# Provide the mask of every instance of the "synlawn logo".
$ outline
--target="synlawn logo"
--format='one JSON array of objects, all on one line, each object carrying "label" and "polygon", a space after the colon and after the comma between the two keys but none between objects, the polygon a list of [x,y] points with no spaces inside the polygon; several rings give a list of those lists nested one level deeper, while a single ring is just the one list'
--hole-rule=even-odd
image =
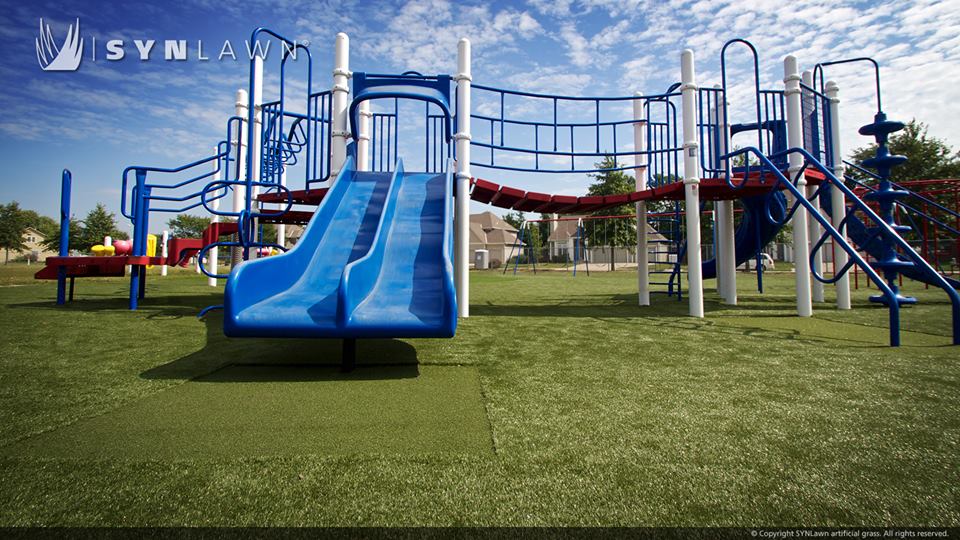
[{"label": "synlawn logo", "polygon": [[54,39],[49,24],[45,25],[41,17],[40,22],[40,35],[35,40],[37,58],[43,71],[74,71],[78,69],[82,58],[84,43],[79,37],[80,27],[79,19],[76,20],[75,25],[69,25],[67,35],[60,47]]},{"label": "synlawn logo", "polygon": [[[77,71],[84,54],[84,40],[80,36],[80,19],[68,26],[66,38],[59,47],[49,26],[40,18],[40,35],[35,41],[38,62],[44,71]],[[239,60],[231,40],[224,40],[218,54],[211,57],[205,52],[203,40],[197,40],[195,50],[186,39],[162,39],[163,60],[168,61],[186,61],[191,58],[200,61],[208,61],[214,58],[219,61],[226,59]],[[127,56],[128,48],[142,61],[151,60],[158,40],[152,39],[110,39],[105,41],[103,58],[107,61],[121,61]],[[268,40],[262,43],[258,39],[253,43],[245,39],[246,58],[251,59],[258,56],[266,61],[273,41]],[[284,56],[297,61],[299,47],[285,41],[280,41]],[[90,61],[97,62],[97,38],[91,35],[88,49]],[[308,46],[309,42],[301,39],[299,45]]]}]

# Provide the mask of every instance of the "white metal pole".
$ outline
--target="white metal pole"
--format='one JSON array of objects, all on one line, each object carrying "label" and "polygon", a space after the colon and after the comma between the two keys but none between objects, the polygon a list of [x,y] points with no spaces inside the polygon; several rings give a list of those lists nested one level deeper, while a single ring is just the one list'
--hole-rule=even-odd
[{"label": "white metal pole", "polygon": [[[640,306],[650,306],[648,241],[647,226],[647,210],[645,201],[640,201],[636,203],[637,227],[637,249],[636,254],[638,274],[638,302]],[[633,101],[634,133],[635,169],[635,190],[639,192],[647,189],[647,178],[648,164],[646,131],[647,127],[642,97],[642,93],[637,92]]]},{"label": "white metal pole", "polygon": [[112,246],[112,237],[108,235],[104,237],[103,244],[106,248]]},{"label": "white metal pole", "polygon": [[[718,214],[718,256],[717,260],[718,280],[722,280],[722,292],[721,297],[727,305],[736,305],[738,301],[737,290],[734,203],[731,199],[718,202],[717,208]],[[721,155],[728,153],[730,146],[730,131],[721,108],[717,111],[719,138],[719,151]],[[729,160],[723,160],[723,169],[727,174],[730,170]],[[725,94],[721,94],[724,108],[728,107]]]},{"label": "white metal pole", "polygon": [[[245,180],[246,162],[246,145],[244,141],[248,113],[249,97],[246,90],[240,89],[236,92],[235,115],[242,119],[238,124],[236,132],[230,135],[235,138],[231,141],[231,153],[238,157],[234,167],[237,172],[236,180],[241,181]],[[232,213],[238,214],[245,209],[246,188],[244,184],[233,184],[234,191]],[[231,265],[235,266],[242,261],[242,248],[236,247],[232,250],[231,259]],[[233,147],[238,149],[234,152]],[[233,180],[231,177],[226,180]]]},{"label": "white metal pole", "polygon": [[[217,274],[219,265],[219,248],[215,247],[209,250],[208,269],[209,273]],[[223,180],[223,170],[220,166],[219,160],[214,160],[214,166],[216,170],[214,177],[214,182]],[[217,198],[210,203],[213,210],[219,210],[220,200],[221,199]],[[217,287],[217,279],[208,277],[208,286]],[[215,213],[211,216],[211,223],[219,223],[221,217]],[[215,147],[215,154],[219,151],[219,147]],[[214,242],[219,241],[219,237],[215,237]],[[220,190],[214,190],[215,194]]]},{"label": "white metal pole", "polygon": [[702,275],[699,184],[700,180],[697,128],[697,89],[694,64],[694,52],[687,48],[681,55],[683,136],[685,208],[687,233],[688,295],[690,317],[704,317]]},{"label": "white metal pole", "polygon": [[[845,168],[842,157],[842,149],[840,134],[838,85],[833,81],[828,81],[825,88],[826,95],[829,100],[829,112],[832,147],[832,170],[834,174],[840,181],[844,181]],[[846,212],[845,197],[844,193],[835,187],[830,190],[832,214],[832,225],[839,230]],[[845,272],[836,283],[836,300],[838,309],[851,309],[849,274]],[[835,272],[846,265],[848,261],[848,254],[834,242],[834,254],[833,263]],[[845,231],[840,231],[844,239],[846,239]]]},{"label": "white metal pole", "polygon": [[348,128],[348,97],[349,89],[348,80],[351,75],[349,68],[349,39],[347,34],[341,32],[336,35],[332,95],[332,116],[333,124],[331,130],[331,172],[330,181],[337,177],[346,160],[346,151],[347,139],[350,135]]},{"label": "white metal pole", "polygon": [[[253,136],[250,142],[253,148],[251,165],[253,182],[258,182],[262,181],[262,114],[263,92],[263,58],[258,55],[254,57],[254,94],[249,101],[254,109],[254,123]],[[259,206],[258,198],[260,191],[260,185],[253,185],[249,196],[251,200],[251,210],[257,213]],[[253,219],[254,238],[259,227],[259,220]],[[250,252],[250,258],[259,258],[259,248]]]},{"label": "white metal pole", "polygon": [[359,107],[359,119],[357,149],[357,162],[356,167],[358,171],[366,171],[370,170],[369,163],[371,138],[370,133],[370,125],[372,114],[370,110],[370,101],[362,101]]},{"label": "white metal pole", "polygon": [[[799,207],[793,217],[793,230],[794,258],[798,316],[805,317],[812,316],[812,300],[810,279],[808,221],[807,210]],[[787,126],[788,148],[803,148],[803,142],[800,77],[796,58],[792,54],[784,59],[784,79],[787,108],[786,114]],[[802,168],[804,160],[799,153],[791,153],[789,157],[788,177],[793,180]],[[796,179],[796,185],[801,194],[806,194],[806,181],[804,177]]]},{"label": "white metal pole", "polygon": [[458,44],[458,71],[454,78],[457,83],[457,114],[458,132],[454,135],[456,147],[455,256],[455,276],[459,317],[469,317],[469,193],[471,175],[470,164],[471,122],[471,47],[469,39],[461,38]]},{"label": "white metal pole", "polygon": [[161,269],[161,276],[166,276],[168,273],[167,256],[168,258],[168,249],[169,231],[164,230],[161,236],[161,245],[160,249],[163,262]]},{"label": "white metal pole", "polygon": [[[817,220],[812,218],[808,220],[809,236],[808,240],[811,248],[819,239],[822,233],[821,226]],[[824,285],[821,281],[814,279],[812,282],[812,302],[824,302],[825,298],[824,293]],[[812,270],[822,276],[823,258],[823,250],[819,249],[816,253],[808,252],[812,257]],[[821,213],[819,198],[812,196],[816,190],[816,186],[807,186],[806,193],[807,197],[818,213]],[[811,71],[805,70],[801,76],[802,83],[809,87],[813,88],[813,75]],[[816,97],[806,92],[801,92],[802,99],[809,99],[812,101]],[[813,130],[818,129],[813,123],[808,124]]]}]

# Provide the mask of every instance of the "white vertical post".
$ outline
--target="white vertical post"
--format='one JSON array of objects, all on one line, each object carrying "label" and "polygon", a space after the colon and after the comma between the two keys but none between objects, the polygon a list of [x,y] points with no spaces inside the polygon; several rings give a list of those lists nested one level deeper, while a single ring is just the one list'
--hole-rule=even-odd
[{"label": "white vertical post", "polygon": [[456,147],[456,190],[455,213],[455,277],[459,317],[469,317],[469,193],[471,175],[470,164],[471,122],[471,47],[469,39],[461,38],[458,44],[458,71],[454,78],[457,83],[457,109],[456,113],[458,132],[454,135]]},{"label": "white vertical post", "polygon": [[[734,203],[731,199],[717,202],[717,237],[718,241],[717,261],[718,279],[721,283],[719,287],[723,301],[729,305],[736,305],[738,301],[737,290]],[[724,101],[721,108],[717,111],[719,143],[719,153],[722,155],[728,153],[730,146],[730,133],[723,112],[728,106],[725,94],[719,95]],[[725,173],[730,173],[730,165],[729,160],[723,160],[722,164]]]},{"label": "white vertical post", "polygon": [[[242,182],[245,178],[246,164],[246,144],[244,144],[248,114],[249,97],[246,90],[240,89],[236,92],[235,115],[242,119],[238,124],[236,133],[230,135],[235,138],[231,142],[231,154],[237,156],[236,168],[238,180]],[[242,184],[234,184],[234,191],[232,213],[239,214],[245,207],[246,186]],[[231,263],[234,267],[242,261],[242,249],[237,247],[232,250]],[[233,151],[234,145],[238,150]],[[226,180],[233,180],[231,177]]]},{"label": "white vertical post", "polygon": [[700,181],[700,174],[697,129],[697,88],[694,65],[694,55],[692,50],[686,48],[681,56],[683,151],[685,206],[687,233],[688,295],[690,316],[703,318],[704,314],[702,276],[699,185]]},{"label": "white vertical post", "polygon": [[[842,183],[844,179],[845,169],[843,162],[840,134],[838,85],[833,81],[828,81],[825,88],[826,95],[829,100],[829,112],[832,149],[832,161],[830,165],[834,174]],[[846,213],[845,196],[843,192],[832,186],[830,191],[832,214],[832,224],[846,240],[846,234],[841,230],[841,224]],[[851,309],[849,274],[845,272],[836,283],[836,300],[838,309]],[[833,263],[835,272],[846,265],[848,261],[848,254],[840,248],[834,240],[834,256]]]},{"label": "white vertical post", "polygon": [[[208,272],[214,274],[218,274],[219,260],[219,248],[215,247],[208,251],[209,256],[208,261]],[[220,166],[220,161],[217,160],[213,162],[216,170],[214,177],[214,182],[223,180],[223,170]],[[210,203],[213,210],[219,210],[220,200],[221,199],[217,198]],[[217,287],[217,279],[208,277],[208,286]],[[211,223],[219,223],[220,217],[217,213],[212,214]],[[219,147],[215,147],[215,154],[219,151]],[[219,241],[219,237],[215,237],[214,242]],[[214,190],[215,194],[220,190]]]},{"label": "white vertical post", "polygon": [[[809,236],[808,240],[811,247],[818,241],[822,233],[821,227],[818,221],[813,218],[808,219]],[[814,279],[812,282],[812,302],[824,302],[824,285],[821,281]],[[819,249],[815,254],[808,251],[809,255],[813,255],[812,264],[812,270],[822,276],[823,258],[823,250]],[[816,186],[807,186],[806,195],[818,213],[821,213],[820,206],[819,197],[811,197],[816,190]],[[811,71],[805,70],[801,76],[802,83],[809,87],[813,88],[813,75]],[[809,126],[813,129],[816,130],[816,125],[810,122]],[[809,95],[810,100],[816,99],[816,96]],[[805,96],[802,92],[801,97]]]},{"label": "white vertical post", "polygon": [[167,258],[168,256],[168,249],[169,231],[163,230],[161,237],[161,243],[160,250],[163,263],[161,267],[161,276],[166,276],[168,272]]},{"label": "white vertical post", "polygon": [[[812,303],[809,260],[808,216],[806,208],[798,208],[793,217],[793,242],[798,316],[805,317],[812,316]],[[787,126],[788,148],[803,148],[803,142],[800,77],[796,58],[792,54],[784,59],[784,79],[787,108],[786,114]],[[790,180],[794,179],[802,168],[804,160],[799,153],[790,153],[788,171]],[[796,186],[802,196],[806,194],[806,181],[804,177],[796,179]]]},{"label": "white vertical post", "polygon": [[346,160],[346,153],[347,139],[350,135],[348,128],[348,97],[349,89],[348,80],[351,75],[349,68],[349,39],[347,34],[341,32],[336,35],[332,94],[331,161],[330,169],[331,173],[330,180],[336,179]]},{"label": "white vertical post", "polygon": [[372,114],[370,110],[370,101],[362,101],[359,107],[359,119],[357,149],[357,160],[356,167],[358,171],[367,171],[370,169],[369,164],[371,139],[370,130],[370,125]]},{"label": "white vertical post", "polygon": [[[639,192],[647,189],[648,157],[646,153],[647,149],[647,123],[644,113],[644,102],[641,98],[643,93],[637,92],[633,101],[634,133],[635,168],[635,190]],[[649,279],[649,268],[647,222],[647,211],[645,201],[640,201],[636,203],[637,227],[637,248],[636,255],[638,270],[638,302],[640,306],[650,306]]]},{"label": "white vertical post", "polygon": [[[254,70],[253,74],[254,80],[254,95],[250,97],[250,103],[254,113],[254,120],[253,137],[249,143],[252,147],[251,177],[254,182],[260,182],[262,178],[262,114],[263,92],[263,58],[257,54],[254,59]],[[249,195],[251,199],[251,211],[256,212],[259,206],[258,198],[260,191],[260,186],[254,184]],[[259,258],[259,248],[250,252],[250,258]],[[253,224],[254,238],[259,227],[258,220],[254,219]]]}]

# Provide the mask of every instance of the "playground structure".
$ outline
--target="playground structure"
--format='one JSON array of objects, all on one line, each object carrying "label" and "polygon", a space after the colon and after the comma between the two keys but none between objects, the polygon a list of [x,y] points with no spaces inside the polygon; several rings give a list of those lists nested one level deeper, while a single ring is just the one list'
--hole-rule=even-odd
[{"label": "playground structure", "polygon": [[[737,267],[760,251],[789,222],[795,246],[797,315],[810,317],[815,302],[823,302],[825,285],[834,285],[839,309],[850,309],[849,273],[854,266],[868,276],[889,310],[890,345],[900,345],[898,280],[902,275],[943,289],[951,301],[954,344],[960,344],[960,286],[917,253],[902,236],[908,227],[894,221],[904,198],[923,197],[889,182],[890,170],[907,158],[888,154],[888,136],[904,126],[887,118],[880,106],[879,68],[874,61],[864,58],[817,64],[812,71],[800,73],[796,57],[785,58],[783,89],[761,89],[758,54],[752,44],[739,38],[728,42],[720,52],[721,83],[713,88],[697,84],[693,51],[681,53],[680,81],[661,93],[617,97],[546,95],[472,84],[470,41],[458,42],[456,75],[351,73],[346,34],[337,34],[332,89],[315,93],[309,48],[262,27],[253,32],[251,43],[263,35],[279,41],[283,48],[277,101],[264,102],[264,59],[256,55],[251,61],[248,91],[238,91],[236,114],[227,120],[226,136],[213,155],[174,169],[132,166],[123,171],[122,214],[133,221],[133,254],[125,261],[131,265],[130,309],[144,297],[145,255],[150,213],[183,212],[200,207],[217,216],[236,220],[236,234],[231,240],[204,238],[197,259],[216,261],[218,250],[228,248],[237,265],[229,276],[200,267],[209,277],[226,279],[224,330],[230,336],[343,337],[346,358],[354,357],[358,337],[452,337],[458,317],[469,317],[469,199],[527,213],[583,214],[633,204],[640,223],[655,222],[646,207],[652,201],[674,201],[678,247],[672,273],[685,268],[689,313],[693,317],[704,317],[703,280],[715,277],[722,301],[735,306]],[[859,130],[879,143],[877,156],[862,164],[875,181],[850,188],[839,136],[839,86],[825,78],[826,67],[847,62],[874,62],[878,111],[873,121]],[[541,173],[590,173],[598,156],[634,161],[614,169],[634,171],[635,192],[608,196],[569,196],[527,191],[472,176],[472,167]],[[733,47],[746,48],[754,70],[753,111],[747,123],[730,121],[726,58]],[[400,100],[425,102],[424,172],[407,173],[399,156]],[[303,238],[285,255],[257,260],[263,247],[284,251],[282,236],[276,245],[262,240],[262,223],[307,223]],[[638,302],[641,307],[650,305],[650,260],[647,227],[637,227]],[[285,92],[288,61],[304,54],[306,61],[307,94],[295,103],[305,105],[305,112],[296,111]],[[704,262],[701,255],[701,212],[711,203],[716,214],[716,258]],[[304,190],[291,190],[286,182],[295,168],[304,174]],[[833,248],[833,274],[824,272],[823,246]],[[921,221],[942,227],[942,220],[917,208]],[[734,199],[744,208],[738,227],[734,220]],[[750,145],[736,149],[733,137],[751,137]],[[543,113],[539,120],[521,114],[525,107]],[[218,207],[221,200],[232,194],[232,209]],[[62,277],[62,259],[52,263]],[[174,179],[166,184],[153,178],[168,176]],[[293,206],[319,206],[315,212]]]}]

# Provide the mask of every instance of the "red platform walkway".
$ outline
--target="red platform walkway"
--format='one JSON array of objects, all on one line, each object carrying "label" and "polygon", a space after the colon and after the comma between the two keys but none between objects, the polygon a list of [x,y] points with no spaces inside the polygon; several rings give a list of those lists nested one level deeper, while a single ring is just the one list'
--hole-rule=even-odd
[{"label": "red platform walkway", "polygon": [[[471,199],[501,208],[529,212],[568,214],[582,214],[642,201],[663,200],[684,200],[684,186],[682,182],[676,182],[643,191],[609,196],[582,196],[554,195],[504,186],[475,177],[472,181]],[[732,189],[723,178],[705,178],[699,183],[701,200],[728,200],[768,193],[776,182],[776,178],[770,173],[751,173],[745,182],[743,173],[735,174],[737,189]],[[318,205],[327,192],[326,188],[309,190],[293,191],[289,194],[294,204]],[[261,220],[265,222],[305,224],[313,212],[291,211],[282,216]],[[288,201],[285,193],[271,193],[259,196],[259,202],[284,204]],[[809,185],[819,184],[825,177],[817,171],[806,171],[805,176]]]}]

